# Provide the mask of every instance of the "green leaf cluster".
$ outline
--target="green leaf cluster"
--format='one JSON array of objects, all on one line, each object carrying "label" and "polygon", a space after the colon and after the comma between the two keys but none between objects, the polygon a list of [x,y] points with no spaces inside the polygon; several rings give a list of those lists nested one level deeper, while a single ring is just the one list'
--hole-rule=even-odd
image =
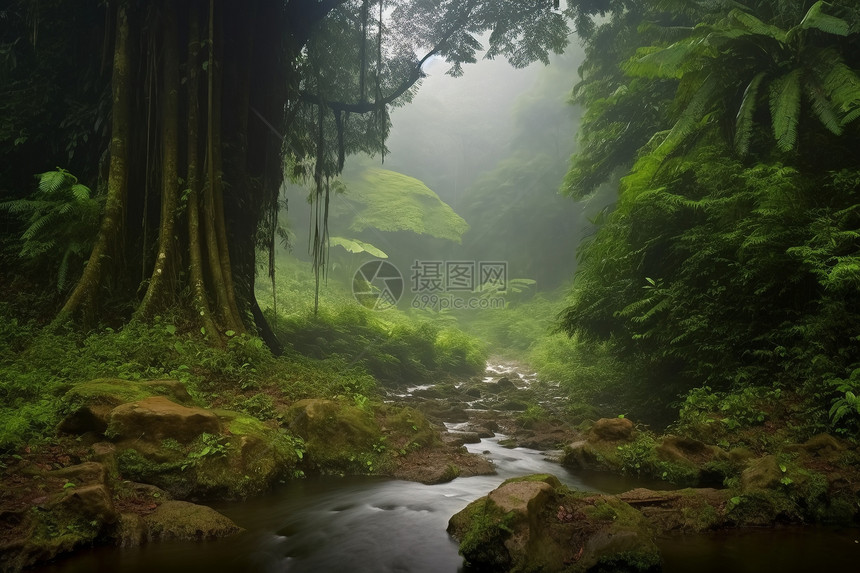
[{"label": "green leaf cluster", "polygon": [[[742,391],[746,387],[785,388],[799,393],[808,408],[804,423],[821,429],[831,423],[844,430],[856,422],[854,373],[860,363],[860,309],[856,295],[860,282],[860,196],[860,180],[854,148],[860,141],[857,126],[860,15],[847,2],[817,2],[805,8],[764,0],[743,9],[702,2],[691,12],[667,16],[657,3],[644,3],[646,23],[631,36],[613,41],[614,51],[597,51],[607,39],[603,33],[625,29],[630,12],[619,9],[593,34],[577,98],[588,107],[583,142],[597,141],[599,152],[585,151],[574,160],[567,189],[582,196],[614,173],[622,175],[618,202],[595,236],[580,252],[580,269],[561,319],[562,329],[585,340],[602,340],[616,357],[639,373],[628,383],[667,402],[705,385],[717,392]],[[637,119],[628,111],[639,107],[654,110]],[[686,20],[687,27],[667,26]]]}]

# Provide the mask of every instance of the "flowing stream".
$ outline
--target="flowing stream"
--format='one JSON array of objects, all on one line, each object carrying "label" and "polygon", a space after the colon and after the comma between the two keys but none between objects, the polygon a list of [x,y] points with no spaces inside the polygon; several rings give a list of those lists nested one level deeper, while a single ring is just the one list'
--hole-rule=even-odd
[{"label": "flowing stream", "polygon": [[292,482],[262,497],[242,502],[217,504],[213,506],[247,530],[234,538],[202,543],[157,543],[134,548],[100,548],[82,552],[41,570],[63,572],[189,572],[193,571],[326,572],[455,572],[463,568],[456,544],[446,533],[448,518],[472,501],[486,494],[507,478],[535,473],[552,473],[570,487],[609,492],[621,492],[637,485],[623,478],[598,474],[572,474],[537,451],[523,448],[507,449],[497,443],[505,437],[501,435],[467,446],[470,451],[484,454],[494,461],[497,475],[460,478],[448,483],[429,486],[412,482],[373,477],[316,478]]},{"label": "flowing stream", "polygon": [[[501,434],[466,447],[491,459],[497,469],[496,475],[459,478],[448,483],[429,486],[418,483],[375,477],[315,478],[291,482],[262,497],[242,502],[218,503],[213,506],[247,530],[238,536],[216,541],[197,543],[163,542],[131,548],[104,547],[81,552],[38,570],[46,572],[78,573],[117,572],[296,572],[441,573],[465,571],[456,543],[445,533],[448,519],[472,501],[488,493],[507,478],[536,473],[552,473],[571,488],[617,494],[635,487],[660,487],[611,475],[580,472],[574,474],[546,458],[542,452],[523,448],[508,449],[499,445]],[[783,573],[828,570],[852,571],[860,561],[860,531],[792,528],[735,531],[661,539],[659,543],[664,556],[664,572],[750,572],[772,571]]]}]

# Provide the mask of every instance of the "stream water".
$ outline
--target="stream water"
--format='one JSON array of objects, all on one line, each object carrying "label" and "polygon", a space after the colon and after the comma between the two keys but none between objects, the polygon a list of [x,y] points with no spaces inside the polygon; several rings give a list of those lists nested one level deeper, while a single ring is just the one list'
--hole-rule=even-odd
[{"label": "stream water", "polygon": [[[101,548],[85,551],[39,570],[52,573],[163,572],[357,572],[380,573],[388,572],[439,573],[465,571],[455,543],[445,531],[449,517],[511,476],[550,472],[572,487],[615,494],[643,484],[604,474],[572,474],[534,450],[498,446],[499,436],[468,446],[470,451],[484,453],[496,463],[497,475],[460,478],[448,483],[429,486],[405,481],[366,477],[308,479],[288,484],[263,497],[243,502],[224,503],[213,506],[245,528],[246,532],[228,539],[202,543],[160,543],[131,548]],[[811,571],[855,571],[860,558],[860,531],[819,528],[765,528],[660,539],[665,572],[797,573]]]},{"label": "stream water", "polygon": [[523,448],[507,449],[497,443],[505,436],[498,436],[467,446],[471,451],[484,454],[494,461],[497,475],[460,478],[448,483],[429,486],[418,483],[370,477],[326,478],[296,481],[277,489],[266,496],[239,503],[221,503],[213,506],[247,530],[234,538],[204,543],[161,543],[132,548],[100,548],[82,552],[40,570],[65,573],[126,572],[252,571],[257,572],[415,572],[439,573],[460,571],[463,565],[455,543],[446,533],[448,518],[472,501],[484,495],[510,477],[535,473],[552,473],[570,487],[619,493],[637,485],[626,479],[599,474],[572,474],[537,451]]},{"label": "stream water", "polygon": [[[374,477],[316,478],[291,482],[262,497],[242,502],[214,504],[215,508],[231,518],[247,531],[231,538],[203,543],[158,543],[132,548],[104,547],[81,552],[38,570],[51,573],[176,572],[369,572],[451,573],[465,570],[455,542],[445,533],[448,519],[472,501],[488,493],[507,478],[536,473],[552,473],[571,488],[617,494],[635,487],[660,487],[606,474],[571,472],[544,457],[544,453],[524,448],[507,449],[499,445],[500,435],[466,446],[470,451],[486,455],[495,463],[496,475],[459,478],[448,483],[429,486],[418,483]],[[660,539],[665,572],[757,572],[855,571],[860,560],[860,530],[846,530],[790,528],[736,531]]]}]

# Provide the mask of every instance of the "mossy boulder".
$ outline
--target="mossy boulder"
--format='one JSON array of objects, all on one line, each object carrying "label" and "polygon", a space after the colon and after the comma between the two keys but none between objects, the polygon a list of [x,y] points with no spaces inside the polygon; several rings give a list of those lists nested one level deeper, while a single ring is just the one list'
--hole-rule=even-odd
[{"label": "mossy boulder", "polygon": [[665,471],[675,477],[687,476],[682,480],[685,484],[706,487],[710,486],[717,487],[721,486],[727,477],[734,476],[738,468],[736,463],[732,462],[729,454],[717,446],[708,444],[692,438],[682,436],[666,435],[660,441],[654,449],[657,460],[670,465]]},{"label": "mossy boulder", "polygon": [[371,408],[364,409],[335,400],[319,399],[305,399],[296,403],[287,411],[286,421],[291,432],[303,439],[312,469],[325,473],[355,473],[361,469],[361,457],[373,450],[373,445],[379,443],[382,434]]},{"label": "mossy boulder", "polygon": [[588,495],[568,490],[552,475],[541,474],[508,480],[484,497],[470,504],[449,521],[448,531],[460,541],[460,552],[471,566],[486,571],[650,571],[659,569],[660,558],[658,550],[652,539],[654,531],[649,522],[631,506],[612,496]]},{"label": "mossy boulder", "polygon": [[221,432],[221,424],[217,415],[206,409],[181,405],[162,396],[153,396],[145,399],[119,405],[109,413],[106,435],[118,440],[129,439],[157,442],[167,439],[173,439],[183,443],[188,443],[204,433],[217,434]]},{"label": "mossy boulder", "polygon": [[592,443],[601,442],[626,442],[633,439],[634,429],[634,424],[629,418],[601,418],[594,423],[587,433],[587,440]]},{"label": "mossy boulder", "polygon": [[809,438],[806,442],[789,446],[785,451],[798,452],[804,455],[821,459],[832,462],[836,461],[847,448],[840,440],[826,433],[822,433]]},{"label": "mossy boulder", "polygon": [[182,383],[176,380],[132,381],[115,378],[100,378],[75,385],[63,397],[63,410],[66,414],[58,427],[59,432],[78,435],[90,432],[98,434],[104,433],[107,428],[109,415],[113,409],[122,404],[138,401],[154,396],[164,396],[175,402],[188,405],[194,402]]},{"label": "mossy boulder", "polygon": [[745,470],[741,473],[741,487],[744,492],[762,490],[777,489],[783,477],[783,473],[779,463],[775,455],[767,455],[752,461]]},{"label": "mossy boulder", "polygon": [[41,495],[22,506],[0,510],[0,571],[16,571],[83,547],[108,540],[119,515],[114,504],[112,493],[107,483],[108,477],[105,467],[96,463],[86,463],[46,472],[35,471],[29,478]]},{"label": "mossy boulder", "polygon": [[617,455],[612,449],[602,448],[591,443],[585,440],[579,440],[565,446],[560,460],[563,465],[575,469],[581,469],[603,471],[611,471],[618,468]]},{"label": "mossy boulder", "polygon": [[152,513],[143,517],[142,521],[146,531],[146,537],[150,540],[204,540],[228,536],[243,531],[232,520],[209,507],[181,501],[168,501],[163,503]]},{"label": "mossy boulder", "polygon": [[202,433],[191,442],[183,443],[174,438],[166,438],[158,442],[126,440],[117,443],[117,467],[124,478],[156,485],[180,499],[192,496],[228,498],[242,498],[262,492],[282,477],[290,477],[300,471],[299,466],[304,447],[301,440],[276,427],[269,425],[249,416],[226,410],[206,411],[215,417],[220,433]]}]

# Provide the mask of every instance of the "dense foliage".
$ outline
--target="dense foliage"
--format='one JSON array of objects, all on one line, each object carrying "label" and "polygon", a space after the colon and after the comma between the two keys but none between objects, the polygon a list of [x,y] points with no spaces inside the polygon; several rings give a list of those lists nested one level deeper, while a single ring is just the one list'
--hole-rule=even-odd
[{"label": "dense foliage", "polygon": [[587,340],[605,340],[615,358],[638,373],[626,382],[666,403],[698,386],[721,390],[777,386],[797,392],[805,399],[810,426],[832,423],[845,430],[860,422],[857,398],[860,361],[858,306],[860,248],[858,136],[860,14],[853,2],[783,2],[774,0],[751,3],[747,9],[711,2],[680,2],[684,10],[664,11],[666,3],[646,2],[628,10],[621,2],[587,40],[588,58],[576,96],[588,109],[582,133],[583,152],[576,156],[565,184],[573,194],[583,195],[617,172],[623,173],[617,207],[581,255],[583,261],[561,323],[566,331]]}]

